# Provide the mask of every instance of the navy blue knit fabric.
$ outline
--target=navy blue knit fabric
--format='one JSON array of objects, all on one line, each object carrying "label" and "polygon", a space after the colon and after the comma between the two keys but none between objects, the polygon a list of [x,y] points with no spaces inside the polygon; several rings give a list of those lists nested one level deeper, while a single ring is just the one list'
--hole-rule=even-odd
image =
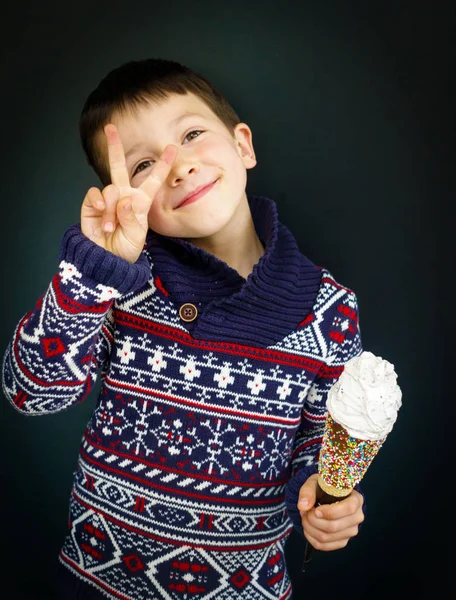
[{"label": "navy blue knit fabric", "polygon": [[[41,415],[69,409],[89,394],[98,375],[102,380],[96,405],[83,434],[70,500],[68,530],[59,557],[66,598],[97,597],[139,600],[152,598],[283,599],[291,597],[291,585],[285,562],[284,545],[294,525],[302,533],[296,502],[300,486],[316,467],[324,428],[327,393],[340,376],[347,361],[362,352],[356,294],[302,254],[289,230],[279,222],[275,203],[266,197],[248,196],[253,221],[266,250],[247,280],[214,256],[181,239],[168,238],[149,232],[141,258],[133,265],[96,246],[82,234],[79,225],[72,226],[63,235],[58,272],[32,311],[23,316],[5,353],[3,365],[3,390],[15,408],[26,415]],[[185,322],[179,309],[188,302],[197,308],[196,320]]]}]

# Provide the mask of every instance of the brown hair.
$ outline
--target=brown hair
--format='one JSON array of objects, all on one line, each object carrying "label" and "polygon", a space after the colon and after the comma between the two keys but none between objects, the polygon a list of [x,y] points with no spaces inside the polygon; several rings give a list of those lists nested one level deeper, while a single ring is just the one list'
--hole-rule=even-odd
[{"label": "brown hair", "polygon": [[87,98],[80,116],[79,127],[80,138],[87,161],[105,186],[110,183],[110,176],[106,163],[97,146],[97,138],[103,131],[104,126],[109,123],[114,113],[133,112],[151,102],[158,102],[167,98],[172,94],[181,94],[192,93],[201,99],[225,125],[234,136],[234,127],[241,121],[232,107],[222,95],[207,79],[188,68],[176,62],[163,59],[145,59],[138,61],[130,61],[109,72]]}]

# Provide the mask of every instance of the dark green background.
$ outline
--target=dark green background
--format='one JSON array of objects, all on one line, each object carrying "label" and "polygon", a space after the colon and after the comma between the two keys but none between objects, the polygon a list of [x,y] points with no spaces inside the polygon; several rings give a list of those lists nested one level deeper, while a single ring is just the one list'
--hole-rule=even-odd
[{"label": "dark green background", "polygon": [[[357,293],[364,347],[396,365],[404,403],[394,429],[365,476],[363,488],[367,496],[368,514],[360,533],[343,551],[316,554],[306,574],[299,573],[304,543],[293,534],[287,549],[296,598],[380,598],[396,592],[409,599],[417,589],[423,596],[447,575],[454,516],[445,489],[454,478],[454,462],[450,460],[453,402],[449,386],[454,367],[454,310],[449,312],[454,273],[454,228],[448,210],[454,199],[455,11],[453,2],[234,2],[84,2],[24,2],[2,14],[1,59],[1,250],[3,259],[1,348],[5,348],[17,323],[46,289],[58,265],[59,244],[65,228],[78,220],[80,205],[89,186],[100,185],[84,160],[76,126],[85,98],[109,70],[128,60],[158,56],[180,61],[214,81],[252,130],[258,165],[249,174],[248,191],[276,199],[281,220],[293,230],[303,253]],[[14,411],[2,398],[2,589],[10,589],[9,599],[52,599],[53,568],[66,530],[68,499],[80,441],[97,396],[94,392],[82,405],[53,416],[27,418]]]}]

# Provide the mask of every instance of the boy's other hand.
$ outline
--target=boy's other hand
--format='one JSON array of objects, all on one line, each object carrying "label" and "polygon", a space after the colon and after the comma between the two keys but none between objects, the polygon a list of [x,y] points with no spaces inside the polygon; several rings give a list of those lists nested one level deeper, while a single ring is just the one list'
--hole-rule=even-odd
[{"label": "boy's other hand", "polygon": [[309,477],[300,490],[297,506],[301,515],[303,529],[305,537],[315,549],[325,551],[337,550],[346,546],[351,538],[358,534],[358,526],[365,518],[362,510],[363,496],[355,490],[343,499],[332,504],[324,504],[315,507],[318,493],[320,489],[317,482],[318,474],[314,474]]},{"label": "boy's other hand", "polygon": [[167,177],[177,154],[176,146],[168,145],[143,183],[137,188],[131,187],[122,142],[115,124],[107,124],[104,129],[107,140],[111,183],[101,191],[96,186],[89,189],[84,199],[81,209],[81,232],[98,245],[131,263],[135,263],[143,250],[148,228],[148,214],[155,196]]}]

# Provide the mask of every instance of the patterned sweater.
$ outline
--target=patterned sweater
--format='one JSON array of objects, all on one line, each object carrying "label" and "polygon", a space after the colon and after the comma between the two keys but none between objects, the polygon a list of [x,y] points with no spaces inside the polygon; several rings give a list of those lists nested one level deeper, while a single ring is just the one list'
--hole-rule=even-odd
[{"label": "patterned sweater", "polygon": [[142,254],[134,266],[95,245],[82,234],[78,224],[69,228],[63,236],[58,273],[34,308],[18,324],[3,363],[3,390],[17,410],[32,416],[62,411],[84,400],[101,372],[101,388],[94,411],[84,431],[70,501],[68,532],[59,556],[65,598],[141,600],[150,599],[283,600],[291,597],[291,585],[284,558],[284,544],[294,525],[302,532],[296,508],[298,488],[316,468],[326,412],[326,395],[349,359],[362,353],[356,295],[300,253],[293,235],[278,220],[275,202],[261,196],[249,196],[252,218],[266,251],[247,280],[220,260],[183,239],[166,238],[149,231]]}]

